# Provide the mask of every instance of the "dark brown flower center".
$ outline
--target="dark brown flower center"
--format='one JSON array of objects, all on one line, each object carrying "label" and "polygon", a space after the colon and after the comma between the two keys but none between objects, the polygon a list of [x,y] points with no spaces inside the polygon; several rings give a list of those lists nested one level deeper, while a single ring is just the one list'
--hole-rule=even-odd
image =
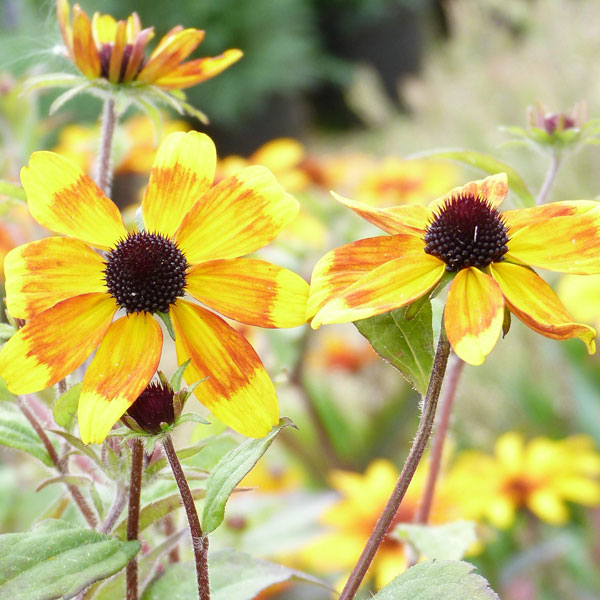
[{"label": "dark brown flower center", "polygon": [[161,430],[161,423],[173,424],[175,419],[174,413],[173,400],[174,394],[172,389],[167,385],[160,382],[151,382],[143,391],[133,404],[128,409],[127,414],[134,419],[141,428],[148,433],[153,434],[158,434]]},{"label": "dark brown flower center", "polygon": [[464,195],[460,194],[447,199],[433,217],[425,232],[425,252],[434,256],[445,262],[447,271],[455,272],[468,267],[484,267],[494,262],[502,261],[508,249],[507,244],[509,240],[507,228],[500,212],[488,201],[478,196]]},{"label": "dark brown flower center", "polygon": [[[99,55],[101,68],[101,72],[100,76],[105,79],[109,79],[110,62],[114,46],[112,43],[103,43],[99,49]],[[133,44],[126,44],[124,48],[119,75],[118,82],[122,82],[133,51]],[[134,79],[144,66],[144,61],[142,61],[135,74]]]},{"label": "dark brown flower center", "polygon": [[114,297],[117,303],[129,313],[142,312],[167,312],[172,304],[185,293],[186,273],[189,266],[185,257],[174,242],[161,234],[142,231],[129,235],[118,243],[107,255],[104,269],[105,280],[109,293]]}]

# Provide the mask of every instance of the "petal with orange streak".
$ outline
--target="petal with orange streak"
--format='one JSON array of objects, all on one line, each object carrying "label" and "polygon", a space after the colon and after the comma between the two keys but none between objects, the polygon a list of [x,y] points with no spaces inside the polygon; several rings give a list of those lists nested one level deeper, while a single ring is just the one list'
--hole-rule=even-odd
[{"label": "petal with orange streak", "polygon": [[451,345],[457,355],[466,362],[473,365],[478,365],[482,364],[495,345],[501,332],[504,316],[504,300],[500,287],[490,276],[475,268],[471,267],[460,270],[453,280],[450,287],[444,313],[444,321],[447,335]]},{"label": "petal with orange streak", "polygon": [[600,274],[600,204],[593,210],[587,210],[582,214],[572,216],[556,217],[528,225],[510,235],[507,258],[535,267],[560,272],[578,274]]},{"label": "petal with orange streak", "polygon": [[298,214],[299,203],[283,189],[269,170],[261,166],[251,166],[215,185],[195,204],[185,217],[174,237],[190,264],[216,259],[237,258],[261,248],[274,240],[281,230]]},{"label": "petal with orange streak", "polygon": [[67,52],[72,60],[74,61],[73,46],[73,34],[70,22],[70,8],[68,0],[57,0],[57,18],[62,38],[66,48]]},{"label": "petal with orange streak", "polygon": [[12,317],[29,319],[65,299],[92,292],[107,292],[103,278],[104,260],[86,244],[74,239],[59,237],[49,237],[36,242],[32,242],[16,248],[7,254],[5,260],[7,308]]},{"label": "petal with orange streak", "polygon": [[158,366],[161,355],[163,336],[159,325],[149,313],[133,313],[120,318],[114,322],[107,331],[101,344],[84,377],[79,401],[78,416],[80,435],[84,443],[102,443],[112,427],[137,398],[151,380]]},{"label": "petal with orange streak", "polygon": [[237,49],[230,49],[219,55],[192,60],[177,66],[171,70],[164,76],[156,80],[154,84],[160,87],[168,89],[184,89],[196,85],[213,77],[221,73],[237,61],[242,58],[243,54],[241,50]]},{"label": "petal with orange streak", "polygon": [[498,207],[504,200],[508,193],[508,179],[506,173],[500,173],[485,178],[481,180],[472,181],[464,185],[453,189],[447,193],[431,202],[428,207],[431,212],[438,209],[448,200],[454,197],[463,196],[479,197],[486,200],[494,207]]},{"label": "petal with orange streak", "polygon": [[424,244],[421,240],[411,235],[395,235],[393,236],[383,236],[363,239],[337,248],[327,253],[318,261],[313,270],[310,287],[310,294],[307,307],[307,317],[311,318],[326,304],[342,293],[366,274],[382,264],[391,260],[405,256],[419,256],[423,254]]},{"label": "petal with orange streak", "polygon": [[132,48],[125,72],[122,78],[122,82],[129,82],[135,79],[138,73],[140,67],[143,63],[145,59],[145,48],[154,35],[153,28],[146,28],[139,33],[135,38],[132,44]]},{"label": "petal with orange streak", "polygon": [[585,343],[590,354],[595,353],[595,341],[596,331],[587,325],[575,323],[565,307],[549,285],[532,270],[526,267],[512,264],[507,262],[503,262],[490,265],[492,275],[499,285],[511,311],[530,328],[544,336],[555,339],[562,340],[577,337]]},{"label": "petal with orange streak", "polygon": [[598,202],[581,200],[583,201],[570,201],[554,202],[544,205],[527,208],[507,210],[502,213],[510,234],[514,234],[519,230],[531,224],[559,217],[582,215],[591,210],[598,211]]},{"label": "petal with orange streak", "polygon": [[55,232],[70,236],[102,249],[108,249],[127,233],[117,207],[79,167],[67,159],[53,152],[42,151],[31,154],[29,166],[21,168],[21,181],[27,195],[29,208],[32,215],[41,225]]},{"label": "petal with orange streak", "polygon": [[125,51],[126,41],[126,21],[119,21],[117,24],[114,36],[114,41],[110,58],[108,78],[113,83],[119,83],[121,77],[121,73],[123,69],[123,59]]},{"label": "petal with orange streak", "polygon": [[245,436],[258,438],[264,436],[278,423],[279,413],[277,398],[273,385],[257,354],[245,338],[212,312],[184,301],[178,301],[170,310],[176,336],[177,358],[179,365],[191,359],[184,375],[189,384],[204,378],[208,378],[195,388],[195,395],[215,416],[227,425]]},{"label": "petal with orange streak", "polygon": [[142,205],[143,218],[146,229],[152,232],[157,231],[168,236],[172,236],[192,207],[211,186],[213,181],[216,167],[216,149],[212,140],[205,134],[194,131],[184,132],[174,132],[167,136],[158,149]]},{"label": "petal with orange streak", "polygon": [[445,264],[435,257],[422,253],[421,255],[405,256],[388,261],[366,274],[345,290],[341,296],[335,297],[321,308],[312,320],[311,325],[315,330],[323,324],[351,322],[388,312],[411,303],[425,294],[435,286],[444,274]]},{"label": "petal with orange streak", "polygon": [[343,197],[334,192],[330,193],[340,202],[352,210],[361,217],[386,232],[392,234],[410,234],[422,237],[424,235],[430,216],[430,212],[427,208],[417,205],[406,205],[387,208],[374,208],[366,204],[354,201]]},{"label": "petal with orange streak", "polygon": [[306,322],[306,304],[308,297],[309,285],[302,277],[289,270],[264,261],[253,259],[238,258],[227,260],[216,260],[198,264],[187,274],[186,291],[199,301],[229,318],[250,325],[273,328],[296,327]]},{"label": "petal with orange streak", "polygon": [[93,36],[91,23],[86,13],[76,4],[73,8],[73,52],[76,65],[83,74],[90,79],[94,79],[99,77],[101,72],[100,58],[98,52]]},{"label": "petal with orange streak", "polygon": [[82,364],[100,342],[109,326],[117,307],[113,299],[106,294],[91,293],[70,298],[35,316],[6,343],[0,352],[0,375],[6,382],[9,390],[15,394],[32,393],[47,388],[63,378]]},{"label": "petal with orange streak", "polygon": [[172,36],[166,41],[159,44],[139,74],[136,79],[146,83],[152,83],[167,75],[192,53],[204,38],[204,31],[191,28],[188,28]]}]

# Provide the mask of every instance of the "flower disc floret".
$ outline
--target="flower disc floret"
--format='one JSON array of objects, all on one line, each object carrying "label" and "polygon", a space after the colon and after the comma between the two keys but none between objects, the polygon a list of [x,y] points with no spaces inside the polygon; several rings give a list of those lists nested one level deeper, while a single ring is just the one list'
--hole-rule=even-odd
[{"label": "flower disc floret", "polygon": [[468,267],[485,267],[494,262],[501,262],[508,250],[507,244],[509,240],[507,229],[500,212],[487,201],[479,196],[458,195],[449,198],[433,216],[425,234],[425,252],[438,258],[445,262],[447,271],[455,272]]},{"label": "flower disc floret", "polygon": [[187,260],[176,244],[164,235],[144,231],[130,234],[124,239],[118,242],[115,248],[108,253],[104,272],[106,284],[109,292],[115,299],[117,303],[129,313],[140,312],[167,312],[176,299],[184,295],[186,282]]}]

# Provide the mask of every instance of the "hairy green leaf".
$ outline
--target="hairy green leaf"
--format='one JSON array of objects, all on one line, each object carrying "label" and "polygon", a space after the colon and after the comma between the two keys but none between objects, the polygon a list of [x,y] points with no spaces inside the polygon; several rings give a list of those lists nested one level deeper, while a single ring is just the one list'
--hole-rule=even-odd
[{"label": "hairy green leaf", "polygon": [[74,417],[77,411],[80,393],[81,391],[81,383],[77,383],[56,399],[53,410],[54,419],[58,425],[66,429],[70,429]]}]

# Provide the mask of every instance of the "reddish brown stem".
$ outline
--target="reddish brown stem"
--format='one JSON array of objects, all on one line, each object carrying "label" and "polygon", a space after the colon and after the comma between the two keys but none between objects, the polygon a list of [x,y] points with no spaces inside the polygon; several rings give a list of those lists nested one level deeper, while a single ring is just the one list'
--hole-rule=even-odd
[{"label": "reddish brown stem", "polygon": [[[137,540],[139,531],[140,497],[141,493],[142,481],[143,455],[144,455],[143,444],[140,439],[134,439],[132,443],[131,473],[130,477],[129,498],[127,526],[127,540]],[[138,567],[137,558],[135,555],[126,566],[126,600],[138,600]]]}]

